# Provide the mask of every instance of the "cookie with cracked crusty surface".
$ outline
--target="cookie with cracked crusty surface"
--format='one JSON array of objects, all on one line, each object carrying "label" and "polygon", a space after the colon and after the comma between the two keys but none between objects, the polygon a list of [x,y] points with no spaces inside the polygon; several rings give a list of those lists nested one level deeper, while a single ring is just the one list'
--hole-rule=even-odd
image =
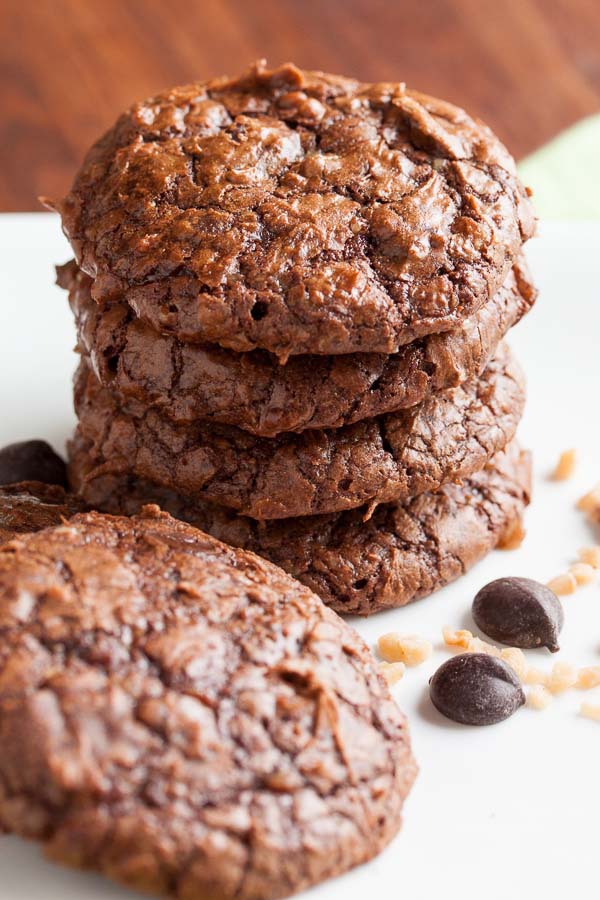
[{"label": "cookie with cracked crusty surface", "polygon": [[482,372],[505,334],[532,306],[537,296],[523,259],[515,264],[503,286],[477,313],[465,320],[460,330],[428,336],[403,347],[394,355],[372,354],[292,357],[283,367],[272,354],[259,350],[241,354],[213,345],[184,343],[169,335],[162,335],[137,318],[129,306],[121,301],[104,308],[91,299],[91,279],[72,262],[59,269],[59,281],[69,292],[70,303],[76,318],[79,346],[101,383],[118,394],[125,406],[154,407],[177,424],[203,420],[231,424],[258,436],[272,437],[281,432],[299,432],[309,428],[338,427],[415,405],[431,393],[457,386]]},{"label": "cookie with cracked crusty surface", "polygon": [[498,545],[521,519],[531,494],[531,458],[513,442],[483,469],[460,484],[447,484],[437,491],[400,503],[379,505],[369,519],[364,508],[333,514],[261,523],[208,503],[193,503],[170,490],[126,476],[107,476],[98,479],[83,491],[92,505],[109,511],[131,514],[151,500],[179,518],[188,521],[232,545],[244,547],[276,563],[314,590],[329,606],[341,613],[364,615],[404,605],[426,596],[462,575]]},{"label": "cookie with cracked crusty surface", "polygon": [[94,280],[93,293],[100,303],[123,295],[141,319],[184,340],[213,342],[240,352],[260,347],[286,359],[293,354],[389,353],[425,334],[457,328],[500,288],[524,242],[534,233],[535,222],[529,198],[517,175],[513,159],[491,131],[459,108],[393,83],[367,84],[318,72],[303,72],[290,63],[272,71],[259,63],[239,78],[220,78],[176,88],[132,106],[90,150],[69,194],[56,205],[80,265]]},{"label": "cookie with cracked crusty surface", "polygon": [[338,511],[370,503],[387,502],[438,489],[444,483],[462,478],[483,467],[488,459],[512,440],[524,406],[525,393],[521,371],[504,345],[480,378],[431,397],[410,409],[336,429],[308,431],[260,439],[232,426],[199,423],[178,427],[154,410],[140,412],[139,418],[121,412],[117,401],[83,364],[76,380],[75,404],[79,420],[77,433],[68,450],[71,460],[82,455],[88,460],[76,468],[85,483],[102,474],[133,474],[195,498],[216,502],[257,519],[273,519]]},{"label": "cookie with cracked crusty surface", "polygon": [[77,497],[66,492],[62,486],[49,484],[37,482],[23,482],[0,486],[0,543],[5,543],[20,534],[34,532],[44,528],[56,525],[83,509],[83,505]]},{"label": "cookie with cracked crusty surface", "polygon": [[361,638],[309,590],[275,566],[246,551],[235,550],[149,506],[136,518],[118,518],[95,513],[77,515],[65,525],[27,536],[0,549],[0,824],[13,833],[42,841],[50,858],[75,866],[95,869],[134,888],[186,898],[205,896],[251,900],[282,897],[364,862],[379,852],[399,828],[402,804],[416,773],[404,718],[392,700],[375,662]]}]

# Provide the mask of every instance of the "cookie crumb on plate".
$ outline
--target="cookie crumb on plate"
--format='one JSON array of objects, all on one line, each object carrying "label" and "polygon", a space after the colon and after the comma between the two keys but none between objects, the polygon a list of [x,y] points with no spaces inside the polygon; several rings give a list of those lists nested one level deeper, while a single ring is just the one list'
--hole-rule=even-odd
[{"label": "cookie crumb on plate", "polygon": [[431,642],[417,635],[402,635],[396,632],[392,632],[382,635],[378,640],[378,650],[384,660],[390,663],[401,662],[410,667],[417,666],[431,656],[433,650]]},{"label": "cookie crumb on plate", "polygon": [[574,473],[577,461],[577,451],[573,448],[571,448],[562,452],[553,473],[553,479],[559,481],[569,479]]},{"label": "cookie crumb on plate", "polygon": [[562,573],[548,581],[546,586],[558,596],[562,596],[569,595],[574,593],[578,583],[574,574],[571,571]]},{"label": "cookie crumb on plate", "polygon": [[585,717],[594,720],[600,721],[600,703],[593,704],[593,703],[583,701],[580,707],[580,714]]},{"label": "cookie crumb on plate", "polygon": [[547,708],[552,703],[553,699],[552,695],[544,685],[534,685],[529,691],[527,695],[527,706],[536,710],[542,710]]},{"label": "cookie crumb on plate", "polygon": [[386,680],[388,685],[391,686],[395,684],[402,679],[405,673],[406,667],[403,662],[385,662],[385,661],[380,664],[380,672]]},{"label": "cookie crumb on plate", "polygon": [[574,576],[578,586],[586,585],[592,583],[595,577],[594,569],[589,563],[579,562],[569,566],[569,573]]},{"label": "cookie crumb on plate", "polygon": [[580,561],[589,565],[595,569],[600,569],[600,545],[593,545],[580,548],[578,555]]}]

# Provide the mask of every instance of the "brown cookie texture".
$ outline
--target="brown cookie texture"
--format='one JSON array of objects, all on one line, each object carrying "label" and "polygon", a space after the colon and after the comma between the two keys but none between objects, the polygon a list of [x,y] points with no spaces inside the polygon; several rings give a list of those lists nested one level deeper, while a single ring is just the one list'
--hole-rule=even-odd
[{"label": "brown cookie texture", "polygon": [[23,482],[7,485],[0,485],[0,545],[18,535],[35,531],[59,524],[84,508],[80,499],[66,492],[61,486],[48,484],[37,482]]},{"label": "brown cookie texture", "polygon": [[42,842],[49,857],[72,866],[94,869],[133,888],[180,898],[211,897],[262,900],[284,897],[373,857],[392,837],[400,826],[401,806],[416,774],[404,718],[392,700],[373,658],[359,636],[308,589],[265,560],[227,546],[149,506],[131,520],[94,513],[77,515],[68,524],[27,536],[0,550],[0,824],[10,832]]},{"label": "brown cookie texture", "polygon": [[461,576],[499,544],[521,520],[531,495],[531,456],[513,442],[483,469],[460,484],[447,484],[439,490],[401,503],[379,505],[370,517],[365,507],[341,513],[260,523],[209,503],[193,503],[172,491],[128,476],[104,476],[84,488],[84,495],[92,505],[114,512],[134,514],[149,500],[230,544],[250,550],[276,563],[317,593],[332,608],[340,613],[364,615],[405,605],[426,596]]},{"label": "brown cookie texture", "polygon": [[90,150],[69,194],[56,205],[81,268],[94,279],[93,296],[101,303],[123,296],[142,320],[185,341],[216,343],[240,352],[262,347],[283,359],[295,354],[390,353],[423,335],[458,327],[501,287],[524,241],[534,233],[535,221],[528,196],[516,173],[514,161],[490,129],[458,108],[395,83],[367,84],[318,72],[304,72],[290,64],[271,70],[259,63],[238,78],[217,78],[173,89],[132,106]]},{"label": "brown cookie texture", "polygon": [[[117,401],[83,365],[76,380],[75,405],[79,420],[77,433],[68,450],[71,458],[83,455],[88,463],[76,468],[84,483],[104,474],[133,474],[195,498],[210,500],[257,519],[272,519],[339,511],[369,503],[385,502],[414,496],[477,471],[513,438],[524,404],[525,395],[522,373],[504,345],[480,378],[432,396],[416,407],[338,429],[307,431],[264,440],[233,427],[196,423],[191,426],[175,426],[152,409],[135,418],[122,412]],[[74,481],[77,492],[82,484]]]},{"label": "brown cookie texture", "polygon": [[118,394],[125,408],[155,408],[176,423],[185,424],[202,420],[234,425],[258,436],[272,437],[282,432],[341,426],[415,405],[431,393],[457,386],[482,372],[504,336],[532,306],[537,295],[523,258],[515,264],[501,289],[475,314],[466,320],[460,330],[429,336],[402,347],[395,355],[359,354],[332,356],[298,356],[281,365],[273,355],[259,350],[241,354],[214,345],[186,344],[169,335],[161,335],[136,317],[127,303],[114,303],[104,309],[91,299],[91,279],[70,262],[59,272],[60,283],[69,290],[70,303],[76,318],[80,349],[100,382]]}]

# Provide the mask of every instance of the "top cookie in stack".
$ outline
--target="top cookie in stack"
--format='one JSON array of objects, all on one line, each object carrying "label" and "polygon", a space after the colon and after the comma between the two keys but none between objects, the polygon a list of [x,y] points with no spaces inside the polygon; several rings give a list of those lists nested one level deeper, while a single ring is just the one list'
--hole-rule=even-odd
[{"label": "top cookie in stack", "polygon": [[[468,478],[498,511],[494,518],[482,499],[479,524],[454,530],[446,556],[478,558],[519,515],[528,495],[523,457],[511,444],[524,402],[522,375],[500,340],[534,302],[535,295],[520,250],[535,228],[532,208],[510,156],[490,130],[457,108],[392,83],[368,85],[287,65],[272,71],[259,64],[238,79],[219,79],[175,89],[132,107],[90,151],[69,195],[58,206],[78,261],[60,272],[77,320],[82,361],[76,381],[76,406],[80,422],[71,450],[71,479],[85,499],[105,509],[127,510],[160,494],[162,503],[239,543],[251,538],[256,549],[314,583],[316,542],[327,553],[330,578],[320,594],[337,608],[362,611],[404,603],[459,574],[441,558],[432,566],[426,529],[415,545],[416,577],[402,587],[392,575],[398,554],[380,558],[376,584],[350,556],[349,544],[361,543],[361,559],[373,561],[374,545],[364,546],[369,516],[379,503],[394,521],[372,533],[393,548],[409,540],[407,520],[425,527],[425,515],[414,503],[434,508],[436,541],[474,486],[454,484]],[[515,499],[509,515],[495,493],[500,488]],[[281,521],[255,528],[244,517]]]}]

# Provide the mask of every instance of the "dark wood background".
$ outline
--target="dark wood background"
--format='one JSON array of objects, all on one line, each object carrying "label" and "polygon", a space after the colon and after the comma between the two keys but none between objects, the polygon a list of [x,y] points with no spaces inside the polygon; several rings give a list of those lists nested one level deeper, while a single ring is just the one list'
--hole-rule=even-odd
[{"label": "dark wood background", "polygon": [[163,87],[217,74],[236,72],[263,55],[272,63],[292,60],[305,67],[325,69],[369,80],[404,80],[411,86],[452,100],[487,120],[518,157],[527,154],[574,121],[600,108],[600,0],[0,0],[0,210],[38,209],[37,195],[57,196],[65,192],[87,146],[110,125],[122,107]]}]

